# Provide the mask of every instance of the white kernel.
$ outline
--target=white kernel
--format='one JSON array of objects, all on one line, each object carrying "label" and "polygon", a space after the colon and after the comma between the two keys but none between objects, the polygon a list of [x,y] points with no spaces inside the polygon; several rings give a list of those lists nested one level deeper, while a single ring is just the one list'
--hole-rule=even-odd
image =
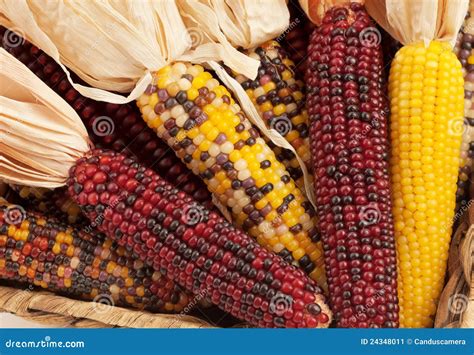
[{"label": "white kernel", "polygon": [[218,146],[216,143],[212,143],[210,147],[208,152],[212,157],[216,157],[220,152],[219,144]]},{"label": "white kernel", "polygon": [[171,70],[172,68],[172,73],[177,76],[181,76],[185,74],[187,70],[187,68],[185,64],[181,62],[176,62],[178,63],[173,64]]},{"label": "white kernel", "polygon": [[189,90],[192,86],[191,82],[188,80],[184,78],[182,78],[178,81],[178,85],[181,90],[185,91]]},{"label": "white kernel", "polygon": [[238,175],[238,179],[242,181],[252,176],[251,175],[251,174],[249,170],[248,169],[244,169],[246,170],[239,171]]},{"label": "white kernel", "polygon": [[179,127],[183,127],[184,123],[186,122],[189,117],[190,116],[186,113],[184,113],[180,115],[176,118],[176,125]]},{"label": "white kernel", "polygon": [[193,139],[193,143],[196,145],[199,145],[204,141],[205,137],[203,134],[200,134]]},{"label": "white kernel", "polygon": [[177,105],[172,108],[170,113],[173,118],[177,118],[178,117],[184,113],[185,113],[184,109],[181,105]]},{"label": "white kernel", "polygon": [[205,164],[206,168],[210,168],[215,164],[216,160],[212,157],[211,157],[207,159],[204,164]]},{"label": "white kernel", "polygon": [[162,122],[165,122],[171,118],[171,115],[169,111],[166,111],[161,114],[160,113],[160,118]]},{"label": "white kernel", "polygon": [[247,162],[243,159],[239,159],[236,163],[235,161],[234,167],[235,169],[241,171],[239,170],[243,170],[247,168]]},{"label": "white kernel", "polygon": [[226,154],[230,154],[234,149],[234,145],[229,141],[228,141],[224,143],[220,146],[221,151]]},{"label": "white kernel", "polygon": [[239,199],[238,204],[242,207],[244,207],[250,203],[251,201],[249,197],[245,197],[241,199]]},{"label": "white kernel", "polygon": [[246,196],[244,191],[240,190],[237,190],[236,192],[235,190],[234,197],[237,201],[238,200],[245,197]]}]

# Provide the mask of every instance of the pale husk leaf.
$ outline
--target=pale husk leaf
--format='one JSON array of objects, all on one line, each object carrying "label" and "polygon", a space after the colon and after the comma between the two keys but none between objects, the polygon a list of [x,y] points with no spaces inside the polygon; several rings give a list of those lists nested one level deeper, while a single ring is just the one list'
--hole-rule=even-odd
[{"label": "pale husk leaf", "polygon": [[467,12],[469,0],[366,0],[365,3],[369,14],[393,37],[403,44],[410,44],[418,42],[424,42],[426,46],[431,40],[438,40],[448,42],[454,47],[457,34],[462,25],[465,16]]},{"label": "pale husk leaf", "polygon": [[[140,96],[152,80],[152,73],[187,53],[186,60],[195,62],[211,60],[221,60],[234,69],[255,76],[258,62],[239,53],[234,49],[218,42],[206,43],[202,49],[193,45],[192,33],[184,24],[175,1],[98,0],[94,1],[84,0],[0,0],[0,24],[18,33],[43,50],[61,65],[71,83],[82,95],[100,101],[123,103],[131,101]],[[92,88],[72,82],[68,68],[74,72]],[[115,93],[129,93],[126,98]]]},{"label": "pale husk leaf", "polygon": [[14,183],[32,186],[53,187],[64,185],[70,169],[77,159],[85,155],[91,149],[86,129],[73,109],[23,64],[4,50],[0,48],[0,80],[2,84],[0,88],[0,179],[10,183]]},{"label": "pale husk leaf", "polygon": [[[289,11],[285,0],[177,0],[182,15],[188,27],[193,29],[204,38],[210,38],[217,41],[228,43],[236,47],[252,48],[268,40],[275,38],[285,30],[289,24]],[[224,39],[220,38],[224,35]]]}]

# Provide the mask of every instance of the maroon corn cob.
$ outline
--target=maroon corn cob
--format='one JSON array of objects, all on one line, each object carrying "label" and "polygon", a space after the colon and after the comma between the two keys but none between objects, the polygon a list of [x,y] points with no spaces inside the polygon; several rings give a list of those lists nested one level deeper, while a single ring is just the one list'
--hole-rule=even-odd
[{"label": "maroon corn cob", "polygon": [[92,300],[109,304],[161,312],[180,311],[188,304],[189,297],[177,284],[163,276],[160,272],[144,266],[142,261],[132,258],[126,250],[100,233],[94,231],[87,233],[81,229],[60,223],[53,218],[26,211],[20,206],[7,204],[0,198],[0,279],[37,286],[51,291],[86,300]]},{"label": "maroon corn cob", "polygon": [[127,249],[133,249],[135,254],[181,286],[196,294],[206,294],[216,306],[236,317],[256,326],[267,327],[328,327],[331,315],[324,301],[321,289],[299,269],[287,263],[280,257],[265,250],[243,232],[236,229],[217,213],[208,210],[183,192],[176,189],[152,171],[140,165],[123,154],[110,151],[94,150],[86,157],[82,158],[71,168],[68,183],[68,191],[90,219],[94,221],[101,217],[102,222],[98,228]]},{"label": "maroon corn cob", "polygon": [[395,246],[388,170],[387,101],[384,95],[383,65],[382,54],[379,44],[372,41],[364,43],[363,31],[374,30],[373,24],[362,5],[353,3],[347,7],[332,8],[325,14],[322,25],[312,33],[308,50],[310,62],[307,74],[308,95],[307,102],[310,121],[310,133],[315,189],[329,288],[330,302],[338,327],[398,327],[398,309]]},{"label": "maroon corn cob", "polygon": [[[28,42],[24,41],[15,41],[15,46],[10,47],[7,42],[0,42],[1,46],[22,62],[43,81],[71,105],[84,123],[94,144],[99,148],[106,148],[118,151],[124,151],[131,155],[136,156],[140,161],[159,173],[166,180],[192,196],[201,203],[205,203],[208,208],[212,206],[211,196],[204,183],[190,171],[176,156],[172,149],[159,139],[143,120],[137,106],[132,104],[119,105],[96,101],[82,96],[72,87],[60,66],[51,58],[38,48]],[[0,26],[0,38],[3,38],[6,29]],[[78,77],[71,73],[74,82],[81,82]]]},{"label": "maroon corn cob", "polygon": [[295,72],[296,70],[302,79],[307,68],[308,62],[307,50],[309,41],[309,34],[314,30],[314,24],[311,23],[304,12],[299,5],[297,1],[289,1],[290,19],[290,23],[289,27],[277,40],[287,52],[295,65]]}]

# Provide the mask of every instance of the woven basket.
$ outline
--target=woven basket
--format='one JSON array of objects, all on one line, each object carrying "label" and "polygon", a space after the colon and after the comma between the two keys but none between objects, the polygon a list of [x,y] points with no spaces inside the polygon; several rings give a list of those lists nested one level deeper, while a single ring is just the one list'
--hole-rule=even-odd
[{"label": "woven basket", "polygon": [[[116,327],[139,328],[213,328],[210,323],[199,318],[187,315],[154,314],[144,311],[133,310],[105,305],[101,305],[99,313],[96,303],[76,300],[61,296],[45,291],[35,291],[20,289],[0,284],[0,312],[7,312],[29,320],[53,327],[104,328]],[[464,210],[452,239],[448,264],[447,277],[447,282],[440,299],[435,321],[435,327],[444,328],[474,328],[474,277],[473,273],[474,253],[474,199],[472,199]],[[470,192],[474,192],[474,184]]]},{"label": "woven basket", "polygon": [[148,312],[132,310],[100,304],[100,311],[97,310],[97,304],[93,302],[88,302],[71,299],[53,294],[49,292],[24,290],[6,286],[0,286],[0,312],[9,312],[25,319],[40,323],[52,327],[102,328],[120,327],[133,328],[212,328],[210,324],[198,318],[186,315],[153,314]]}]

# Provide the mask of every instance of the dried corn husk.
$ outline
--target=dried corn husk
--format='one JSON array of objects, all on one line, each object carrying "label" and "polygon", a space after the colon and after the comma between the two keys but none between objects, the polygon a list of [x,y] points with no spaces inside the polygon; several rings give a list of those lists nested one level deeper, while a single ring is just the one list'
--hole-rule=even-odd
[{"label": "dried corn husk", "polygon": [[229,0],[225,1],[219,0],[177,0],[180,11],[186,26],[195,30],[196,34],[213,41],[232,45],[236,47],[251,48],[255,47],[264,42],[276,37],[288,27],[289,21],[289,11],[285,0]]},{"label": "dried corn husk", "polygon": [[[73,83],[74,87],[83,95],[97,100],[118,103],[130,101],[141,95],[152,79],[151,73],[186,54],[186,60],[199,61],[222,60],[230,67],[255,77],[259,62],[244,55],[231,47],[214,42],[203,42],[197,46],[193,46],[192,34],[184,24],[175,1],[145,1],[125,0],[121,1],[101,0],[94,1],[82,0],[0,0],[0,24],[16,32],[43,50],[61,65],[66,72],[68,67],[94,88],[90,88]],[[130,93],[126,98],[111,92]]]},{"label": "dried corn husk", "polygon": [[37,77],[24,65],[2,48],[0,52],[0,80],[2,84],[0,88],[0,178],[4,182],[43,187],[56,187],[64,185],[67,177],[69,168],[91,148],[86,129],[74,110],[61,98]]},{"label": "dried corn husk", "polygon": [[423,41],[426,45],[431,41],[436,39],[442,41],[449,42],[454,46],[457,34],[461,27],[468,9],[468,0],[397,0],[366,0],[365,5],[370,15],[393,37],[403,44],[408,44]]}]

